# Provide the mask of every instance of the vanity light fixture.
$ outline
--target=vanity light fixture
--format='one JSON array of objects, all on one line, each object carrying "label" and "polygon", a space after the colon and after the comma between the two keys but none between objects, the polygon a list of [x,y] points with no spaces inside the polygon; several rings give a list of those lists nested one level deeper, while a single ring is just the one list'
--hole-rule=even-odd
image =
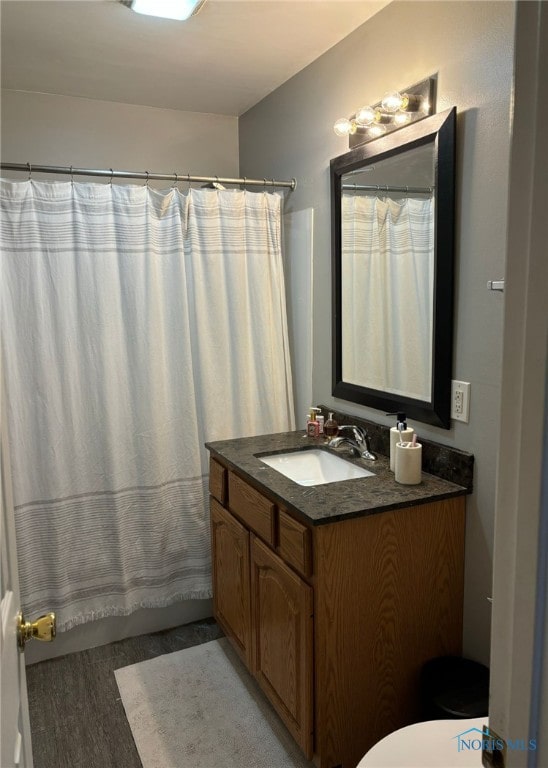
[{"label": "vanity light fixture", "polygon": [[348,136],[350,149],[398,129],[409,123],[415,122],[433,113],[434,109],[435,86],[436,80],[435,76],[426,79],[406,89],[402,92],[390,91],[385,94],[380,102],[374,105],[363,106],[356,110],[355,114],[349,118],[339,118],[334,125],[334,131],[339,136]]},{"label": "vanity light fixture", "polygon": [[206,0],[121,0],[122,3],[138,13],[176,20],[186,20],[197,13],[204,4]]}]

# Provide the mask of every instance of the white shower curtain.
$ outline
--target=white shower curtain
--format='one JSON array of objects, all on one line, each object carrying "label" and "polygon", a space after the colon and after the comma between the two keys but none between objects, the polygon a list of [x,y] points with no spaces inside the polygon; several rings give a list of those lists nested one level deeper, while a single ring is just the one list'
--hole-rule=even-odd
[{"label": "white shower curtain", "polygon": [[426,401],[431,401],[431,348],[433,327],[432,306],[434,266],[434,200],[411,198],[398,200],[345,193],[342,197],[342,369],[344,381]]},{"label": "white shower curtain", "polygon": [[164,193],[140,186],[2,181],[0,193],[2,213],[2,343],[23,608],[30,616],[55,609],[62,630],[99,617],[128,614],[140,607],[164,606],[181,599],[211,596],[207,491],[207,458],[204,441],[293,429],[294,423],[280,244],[281,196],[237,191],[193,190],[185,197],[174,188]]}]

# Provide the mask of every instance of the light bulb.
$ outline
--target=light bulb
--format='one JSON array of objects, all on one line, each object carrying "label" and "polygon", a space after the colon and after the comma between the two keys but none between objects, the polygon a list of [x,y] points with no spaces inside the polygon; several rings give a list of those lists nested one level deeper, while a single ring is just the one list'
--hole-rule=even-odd
[{"label": "light bulb", "polygon": [[402,108],[404,97],[400,93],[396,91],[388,92],[383,96],[381,103],[382,108],[387,112],[393,113],[397,111]]},{"label": "light bulb", "polygon": [[393,114],[381,112],[378,108],[375,112],[375,123],[380,124],[389,124],[393,122],[394,118]]},{"label": "light bulb", "polygon": [[406,123],[410,122],[411,118],[410,114],[403,112],[397,112],[394,116],[394,122],[399,126],[405,125]]},{"label": "light bulb", "polygon": [[368,126],[374,121],[375,117],[375,110],[369,106],[365,106],[360,108],[356,112],[355,119],[358,125],[364,126]]},{"label": "light bulb", "polygon": [[405,111],[412,112],[416,112],[424,108],[423,102],[423,98],[421,95],[407,94],[403,94],[402,99],[402,104],[400,108]]},{"label": "light bulb", "polygon": [[370,126],[368,130],[369,134],[372,138],[378,138],[386,133],[386,126],[382,125],[376,123],[376,124]]},{"label": "light bulb", "polygon": [[336,135],[341,136],[345,136],[356,133],[357,128],[356,122],[345,118],[339,118],[335,123],[333,128]]}]

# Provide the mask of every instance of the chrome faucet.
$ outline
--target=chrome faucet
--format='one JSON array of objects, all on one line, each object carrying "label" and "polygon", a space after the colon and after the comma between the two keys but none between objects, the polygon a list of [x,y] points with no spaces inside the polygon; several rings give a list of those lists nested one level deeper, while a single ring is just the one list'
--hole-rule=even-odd
[{"label": "chrome faucet", "polygon": [[355,425],[344,425],[339,428],[339,432],[346,430],[352,430],[352,438],[345,435],[332,438],[327,445],[334,448],[344,443],[348,444],[351,448],[352,452],[362,458],[369,460],[376,460],[377,456],[371,452],[370,447],[369,436],[366,430]]}]

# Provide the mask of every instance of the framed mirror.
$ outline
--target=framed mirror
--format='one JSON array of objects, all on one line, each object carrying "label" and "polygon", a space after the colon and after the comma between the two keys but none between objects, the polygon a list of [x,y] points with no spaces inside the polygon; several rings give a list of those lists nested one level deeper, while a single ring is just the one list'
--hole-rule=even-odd
[{"label": "framed mirror", "polygon": [[455,135],[456,109],[452,108],[349,151],[331,161],[332,245],[332,284],[333,396],[388,412],[404,411],[409,418],[449,429],[452,360],[453,306]]}]

